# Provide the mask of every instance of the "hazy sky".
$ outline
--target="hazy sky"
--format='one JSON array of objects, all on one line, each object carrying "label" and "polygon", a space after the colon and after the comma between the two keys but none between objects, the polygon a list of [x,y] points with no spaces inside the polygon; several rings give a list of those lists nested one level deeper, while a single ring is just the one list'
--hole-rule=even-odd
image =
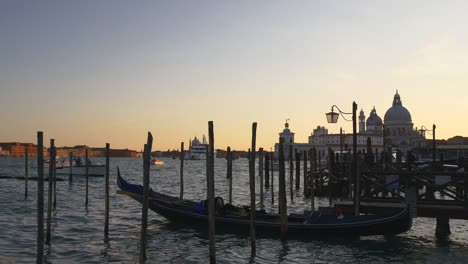
[{"label": "hazy sky", "polygon": [[290,118],[290,129],[296,133],[296,142],[305,142],[315,126],[325,126],[335,134],[341,126],[350,133],[352,123],[341,120],[338,124],[327,124],[324,115],[334,103],[344,111],[350,111],[354,99],[367,116],[374,105],[382,119],[398,88],[404,106],[411,112],[414,126],[437,124],[437,138],[447,138],[457,135],[468,136],[467,102],[468,98],[468,1],[312,1],[65,1],[42,1],[0,0],[0,141],[36,142],[36,131],[43,130],[46,138],[55,138],[57,145],[87,144],[93,146],[102,146],[109,141],[113,148],[141,149],[146,139],[146,132],[151,131],[155,139],[154,149],[178,149],[181,142],[207,133],[209,119],[214,121],[215,148],[247,149],[251,143],[251,122],[258,122],[257,146],[269,149],[278,139],[286,118]]}]

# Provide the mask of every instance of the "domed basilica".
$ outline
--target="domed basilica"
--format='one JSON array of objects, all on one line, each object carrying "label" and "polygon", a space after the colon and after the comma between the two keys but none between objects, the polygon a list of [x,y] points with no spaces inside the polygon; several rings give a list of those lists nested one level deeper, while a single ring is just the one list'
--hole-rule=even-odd
[{"label": "domed basilica", "polygon": [[397,91],[394,97],[392,107],[387,110],[384,117],[384,143],[386,147],[391,147],[396,148],[402,151],[406,151],[414,148],[425,141],[423,137],[419,135],[418,131],[414,129],[410,112],[403,106],[400,96]]},{"label": "domed basilica", "polygon": [[390,148],[397,149],[403,152],[410,150],[424,143],[424,139],[413,126],[411,115],[407,108],[404,107],[402,103],[401,98],[397,90],[394,96],[392,105],[386,112],[384,116],[384,121],[377,115],[375,107],[372,110],[364,128],[364,121],[365,117],[362,109],[359,118],[359,134],[368,134],[379,135],[383,137],[383,144],[386,149]]}]

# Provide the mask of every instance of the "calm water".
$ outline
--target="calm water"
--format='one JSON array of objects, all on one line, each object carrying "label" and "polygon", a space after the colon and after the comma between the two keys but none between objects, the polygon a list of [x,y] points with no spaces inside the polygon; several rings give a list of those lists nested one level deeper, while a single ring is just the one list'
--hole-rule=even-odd
[{"label": "calm water", "polygon": [[[216,254],[218,263],[356,263],[360,262],[377,263],[468,263],[468,221],[458,220],[451,220],[452,235],[446,240],[440,241],[434,237],[435,219],[416,218],[412,230],[404,234],[389,238],[379,236],[362,238],[355,240],[344,239],[314,240],[309,241],[291,240],[283,243],[278,239],[258,234],[256,257],[250,257],[250,240],[246,235],[220,234],[216,236]],[[128,180],[135,183],[142,183],[142,159],[131,158],[111,159],[110,235],[109,242],[105,243],[103,238],[104,218],[104,178],[91,178],[89,204],[86,209],[84,179],[75,177],[72,185],[67,181],[57,182],[57,208],[52,214],[52,247],[45,246],[47,261],[51,263],[134,263],[138,262],[141,209],[140,204],[128,197],[116,194],[116,169],[119,165],[122,175]],[[34,263],[36,250],[36,232],[37,182],[29,180],[29,197],[24,199],[24,181],[13,179],[0,179],[0,263]],[[176,226],[150,210],[148,233],[148,263],[207,263],[209,259],[208,240],[204,231],[191,229],[190,226]],[[151,166],[151,188],[173,195],[179,195],[179,160],[167,159],[164,166]],[[205,161],[187,161],[185,167],[185,198],[200,200],[205,196]],[[234,178],[233,204],[249,204],[248,161],[241,159],[234,161]],[[17,158],[0,158],[0,176],[24,176],[24,160]],[[224,197],[227,202],[226,160],[216,159],[216,195]],[[290,207],[290,211],[300,212],[308,207],[310,200],[303,198],[299,191]],[[266,209],[269,211],[278,209],[270,204],[271,192],[266,190]],[[35,176],[37,172],[35,161],[33,158],[30,162],[30,176]],[[318,199],[316,203],[326,205],[327,201]],[[47,181],[44,188],[47,192]],[[102,158],[94,160],[102,162]],[[276,180],[275,187],[279,186]]]}]

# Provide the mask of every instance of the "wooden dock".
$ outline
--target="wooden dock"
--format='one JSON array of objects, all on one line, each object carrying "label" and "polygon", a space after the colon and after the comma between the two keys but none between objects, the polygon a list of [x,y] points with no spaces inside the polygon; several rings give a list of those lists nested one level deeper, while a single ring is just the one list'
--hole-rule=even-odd
[{"label": "wooden dock", "polygon": [[[418,201],[416,204],[416,215],[419,217],[425,217],[436,218],[442,215],[452,219],[467,219],[466,215],[465,207],[453,201]],[[360,212],[362,213],[383,214],[395,212],[405,207],[407,205],[398,201],[392,201],[360,201]],[[353,214],[354,206],[353,201],[339,201],[334,204],[341,209],[344,214]]]}]

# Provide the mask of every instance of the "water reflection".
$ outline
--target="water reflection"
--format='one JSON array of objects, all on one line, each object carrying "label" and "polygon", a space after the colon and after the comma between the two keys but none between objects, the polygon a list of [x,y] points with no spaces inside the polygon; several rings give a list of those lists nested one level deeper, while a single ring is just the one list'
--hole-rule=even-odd
[{"label": "water reflection", "polygon": [[[445,240],[437,240],[434,235],[435,224],[433,219],[417,218],[412,230],[404,234],[391,237],[368,237],[356,239],[326,238],[312,240],[300,238],[293,238],[281,243],[280,234],[257,233],[256,256],[251,256],[249,231],[233,234],[227,230],[216,229],[216,251],[218,263],[303,263],[313,261],[317,263],[356,263],[360,262],[377,263],[438,263],[442,262],[465,263],[468,258],[468,243],[466,239],[468,224],[465,220],[451,222],[452,234]],[[142,183],[142,159],[111,159],[109,238],[104,238],[104,180],[97,178],[90,179],[88,208],[84,205],[85,183],[84,178],[74,177],[73,183],[68,183],[68,177],[64,177],[65,181],[57,183],[57,208],[53,213],[51,247],[47,247],[45,254],[47,261],[53,263],[138,263],[141,216],[141,205],[130,198],[116,194],[116,167],[119,166],[122,174],[132,182]],[[0,179],[0,200],[7,201],[0,206],[0,263],[35,263],[36,245],[36,196],[37,182],[29,181],[29,197],[24,199],[24,181],[13,179]],[[209,256],[207,230],[206,226],[193,226],[189,223],[181,224],[172,223],[153,212],[149,212],[148,239],[148,263],[207,263]],[[152,166],[151,177],[151,185],[154,190],[174,195],[179,195],[179,160],[167,159],[165,165],[158,168]],[[199,200],[206,198],[205,162],[186,162],[184,169],[185,190],[184,197],[188,199]],[[240,159],[234,162],[233,179],[235,204],[248,204],[250,200],[248,177],[248,161]],[[0,158],[0,175],[22,176],[25,162],[21,159],[10,159]],[[216,194],[227,200],[228,186],[226,179],[225,160],[216,159]],[[294,203],[289,205],[290,212],[300,212],[310,207],[310,200],[303,197],[301,189],[295,195]],[[270,211],[277,211],[277,207],[271,205],[271,189],[265,191],[265,208]],[[318,206],[328,205],[327,199],[317,199]],[[32,168],[29,175],[33,178],[35,172]]]}]

